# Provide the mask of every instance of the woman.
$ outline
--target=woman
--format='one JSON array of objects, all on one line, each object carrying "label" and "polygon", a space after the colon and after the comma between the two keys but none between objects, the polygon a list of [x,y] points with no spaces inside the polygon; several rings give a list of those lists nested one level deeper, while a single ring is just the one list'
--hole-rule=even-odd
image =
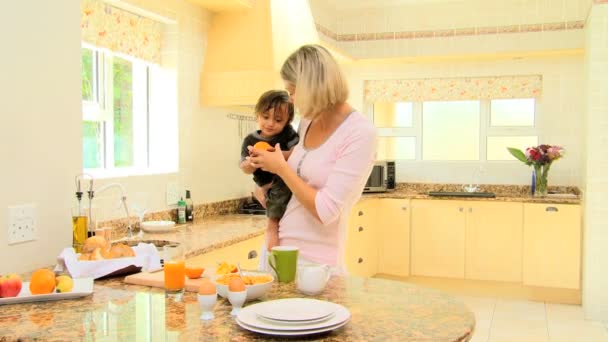
[{"label": "woman", "polygon": [[298,49],[286,60],[281,69],[281,76],[292,99],[302,118],[299,128],[300,142],[296,145],[287,162],[277,143],[274,152],[266,151],[255,153],[249,158],[252,166],[277,174],[291,190],[293,195],[279,224],[279,244],[299,247],[299,260],[332,265],[335,273],[345,273],[343,261],[347,221],[353,204],[358,200],[373,165],[376,143],[375,127],[360,113],[355,110],[347,103],[348,87],[344,76],[335,60],[325,48],[317,45],[305,45]]}]

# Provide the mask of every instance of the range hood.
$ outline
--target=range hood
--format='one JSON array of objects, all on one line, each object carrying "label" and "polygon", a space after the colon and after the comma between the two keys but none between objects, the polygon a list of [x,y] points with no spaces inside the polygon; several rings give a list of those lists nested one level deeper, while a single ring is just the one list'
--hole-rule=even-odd
[{"label": "range hood", "polygon": [[227,107],[234,106],[252,106],[262,93],[270,89],[283,89],[283,84],[280,78],[279,71],[285,59],[301,45],[318,43],[318,36],[309,5],[307,0],[257,0],[251,9],[242,11],[218,13],[213,15],[208,33],[208,38],[200,85],[202,105]]}]

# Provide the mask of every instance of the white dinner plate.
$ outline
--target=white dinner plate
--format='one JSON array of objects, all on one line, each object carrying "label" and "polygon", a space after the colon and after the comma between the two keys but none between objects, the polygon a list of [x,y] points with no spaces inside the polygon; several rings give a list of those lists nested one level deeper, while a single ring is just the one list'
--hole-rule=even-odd
[{"label": "white dinner plate", "polygon": [[23,282],[21,291],[17,297],[0,298],[0,305],[7,304],[12,304],[45,301],[61,300],[66,299],[72,299],[87,296],[93,293],[93,278],[80,278],[78,279],[74,279],[74,286],[71,292],[61,293],[56,293],[32,295],[29,289],[29,282]]},{"label": "white dinner plate", "polygon": [[322,319],[327,317],[336,311],[336,304],[330,302],[313,299],[303,298],[288,298],[264,302],[255,305],[255,310],[256,314],[268,320],[285,321],[293,321],[306,322]]},{"label": "white dinner plate", "polygon": [[323,328],[304,330],[286,331],[266,329],[256,327],[248,325],[244,323],[237,318],[236,321],[238,325],[245,329],[250,331],[269,335],[282,336],[299,336],[308,335],[326,332],[334,330],[340,328],[348,323],[349,319],[345,320],[344,322],[329,326],[323,327]]},{"label": "white dinner plate", "polygon": [[297,326],[308,325],[316,323],[319,323],[328,320],[334,316],[335,316],[335,312],[325,317],[322,317],[318,319],[305,321],[294,321],[276,320],[264,318],[263,316],[258,315],[258,319],[259,318],[268,322],[272,324],[279,325],[286,325]]},{"label": "white dinner plate", "polygon": [[239,321],[248,326],[259,329],[281,332],[296,331],[301,332],[311,330],[323,329],[337,325],[349,320],[351,315],[348,309],[341,305],[327,302],[328,303],[334,306],[334,315],[326,320],[306,324],[290,325],[280,324],[261,318],[256,311],[256,307],[265,303],[254,304],[241,309],[237,317]]},{"label": "white dinner plate", "polygon": [[145,221],[141,223],[141,228],[146,232],[154,233],[169,232],[173,231],[175,228],[175,222],[171,221]]}]

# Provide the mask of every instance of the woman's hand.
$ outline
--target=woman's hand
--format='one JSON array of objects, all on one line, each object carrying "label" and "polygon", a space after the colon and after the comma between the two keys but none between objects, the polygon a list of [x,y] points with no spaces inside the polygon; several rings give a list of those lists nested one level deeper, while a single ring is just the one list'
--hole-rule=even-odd
[{"label": "woman's hand", "polygon": [[255,149],[254,150],[252,146],[248,146],[250,153],[249,161],[253,167],[260,168],[265,171],[271,172],[280,176],[282,171],[287,167],[287,163],[283,154],[280,148],[280,144],[277,143],[274,148],[274,150],[262,151]]}]

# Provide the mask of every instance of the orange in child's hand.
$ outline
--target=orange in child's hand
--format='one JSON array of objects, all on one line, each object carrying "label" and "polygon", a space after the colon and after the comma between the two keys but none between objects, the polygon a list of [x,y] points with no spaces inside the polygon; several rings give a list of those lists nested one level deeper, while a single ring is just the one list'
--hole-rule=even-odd
[{"label": "orange in child's hand", "polygon": [[29,286],[30,292],[32,294],[47,294],[53,292],[56,284],[55,274],[51,271],[47,269],[37,269],[32,275]]},{"label": "orange in child's hand", "polygon": [[204,268],[198,267],[186,267],[185,269],[185,273],[187,277],[191,279],[195,279],[200,278],[200,277],[204,271]]},{"label": "orange in child's hand", "polygon": [[259,141],[255,144],[254,144],[253,148],[259,150],[266,151],[273,148],[270,144],[264,141]]},{"label": "orange in child's hand", "polygon": [[199,287],[199,294],[202,295],[212,295],[216,293],[216,288],[214,284],[210,281],[207,279],[203,279]]}]

